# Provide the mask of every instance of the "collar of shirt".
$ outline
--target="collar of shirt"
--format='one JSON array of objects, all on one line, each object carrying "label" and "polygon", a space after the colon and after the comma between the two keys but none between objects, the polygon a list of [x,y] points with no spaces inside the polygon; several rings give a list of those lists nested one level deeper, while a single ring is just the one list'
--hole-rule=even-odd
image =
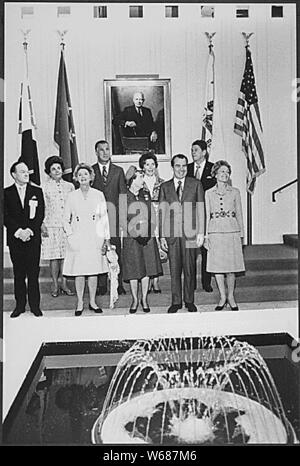
[{"label": "collar of shirt", "polygon": [[178,179],[174,177],[174,180],[175,192],[177,189],[179,181],[181,181],[182,190],[184,188],[185,178],[185,177],[181,179]]},{"label": "collar of shirt", "polygon": [[17,188],[18,192],[23,193],[25,193],[27,184],[23,185],[20,185],[16,183],[15,184]]},{"label": "collar of shirt", "polygon": [[198,168],[199,166],[199,171],[201,176],[203,172],[205,166],[206,160],[205,160],[203,161],[202,161],[200,165],[196,165],[198,164],[194,163],[194,174],[195,176]]},{"label": "collar of shirt", "polygon": [[105,164],[102,164],[98,163],[98,164],[100,171],[101,175],[103,175],[103,168],[105,165],[107,173],[108,176],[110,166],[110,162],[108,162],[108,163],[104,165]]}]

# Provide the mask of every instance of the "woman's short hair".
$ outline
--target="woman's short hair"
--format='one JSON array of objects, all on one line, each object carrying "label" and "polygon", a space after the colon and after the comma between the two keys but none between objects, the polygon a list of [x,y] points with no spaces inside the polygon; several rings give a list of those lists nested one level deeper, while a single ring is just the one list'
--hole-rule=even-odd
[{"label": "woman's short hair", "polygon": [[158,167],[158,163],[156,155],[151,151],[149,151],[142,154],[139,160],[139,166],[143,171],[146,161],[150,159],[154,161],[156,169]]},{"label": "woman's short hair", "polygon": [[229,163],[227,161],[223,160],[218,160],[220,161],[215,162],[211,170],[211,176],[214,177],[215,177],[218,171],[221,166],[225,166],[227,167],[229,171],[229,175],[231,175],[231,167]]},{"label": "woman's short hair", "polygon": [[46,159],[44,169],[45,173],[48,175],[50,174],[51,166],[55,164],[59,164],[61,167],[63,172],[64,170],[64,165],[63,161],[61,157],[54,155],[56,156],[51,156]]},{"label": "woman's short hair", "polygon": [[73,180],[77,182],[78,182],[77,178],[79,170],[83,169],[87,170],[89,173],[91,178],[90,183],[91,185],[94,181],[95,177],[95,173],[91,165],[88,164],[84,162],[80,163],[75,167],[75,169],[73,175]]}]

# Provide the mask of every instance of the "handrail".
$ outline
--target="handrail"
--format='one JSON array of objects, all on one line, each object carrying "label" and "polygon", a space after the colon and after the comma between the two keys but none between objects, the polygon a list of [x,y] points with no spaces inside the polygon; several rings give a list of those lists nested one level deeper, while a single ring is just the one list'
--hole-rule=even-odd
[{"label": "handrail", "polygon": [[275,195],[279,192],[283,191],[286,188],[298,181],[298,179],[296,179],[284,185],[276,190],[272,192],[272,202],[276,202]]}]

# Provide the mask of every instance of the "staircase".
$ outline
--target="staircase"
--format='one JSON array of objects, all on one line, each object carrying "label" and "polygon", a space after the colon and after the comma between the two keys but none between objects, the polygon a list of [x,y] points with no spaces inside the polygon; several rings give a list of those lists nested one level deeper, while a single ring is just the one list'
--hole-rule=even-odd
[{"label": "staircase", "polygon": [[[298,239],[296,235],[285,235],[284,244],[277,244],[245,246],[244,253],[246,271],[245,275],[237,277],[236,298],[238,303],[264,302],[271,301],[293,301],[298,299],[298,253],[297,249]],[[49,266],[46,261],[42,261],[40,275],[40,287],[42,295],[41,306],[42,310],[74,310],[76,302],[76,297],[61,296],[54,298],[50,296],[51,284]],[[169,264],[163,264],[164,274],[160,279],[161,294],[149,294],[149,304],[153,307],[166,307],[170,305],[170,283]],[[3,286],[4,300],[3,311],[11,311],[14,307],[13,284],[13,273],[7,252],[4,256],[4,282]],[[195,293],[195,303],[201,305],[217,303],[219,297],[214,277],[212,281],[213,293],[207,293],[202,290],[200,276],[201,260],[199,256],[197,267],[197,282],[198,288]],[[129,308],[131,301],[129,289],[129,285],[125,284],[127,294],[119,297],[116,308]],[[104,308],[109,308],[109,295],[97,297],[100,306]],[[74,290],[74,282],[70,279],[69,284],[70,288]]]}]

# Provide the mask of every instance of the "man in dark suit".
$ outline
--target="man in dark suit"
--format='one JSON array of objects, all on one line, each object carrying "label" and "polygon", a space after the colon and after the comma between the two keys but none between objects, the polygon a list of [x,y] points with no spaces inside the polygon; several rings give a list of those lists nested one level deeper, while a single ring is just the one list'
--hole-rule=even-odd
[{"label": "man in dark suit", "polygon": [[[204,140],[197,140],[192,143],[191,152],[193,158],[193,162],[188,164],[187,171],[187,176],[196,178],[200,180],[204,190],[205,191],[213,187],[216,183],[216,179],[211,176],[211,170],[213,165],[214,164],[208,161],[207,145]],[[212,292],[213,290],[211,283],[211,273],[206,271],[207,259],[207,250],[203,245],[200,250],[202,256],[201,269],[201,277],[202,285],[203,289],[207,292]]]},{"label": "man in dark suit", "polygon": [[139,91],[134,94],[133,99],[133,105],[125,107],[121,114],[114,118],[113,123],[114,126],[120,126],[124,128],[124,136],[129,137],[149,137],[149,149],[155,149],[155,144],[157,140],[157,133],[155,129],[155,125],[152,114],[151,110],[148,108],[143,106],[145,99],[143,93]]},{"label": "man in dark suit", "polygon": [[188,311],[193,312],[197,311],[194,301],[194,294],[196,278],[196,249],[202,245],[204,240],[205,215],[204,206],[204,195],[202,186],[200,181],[187,176],[187,157],[182,154],[178,154],[172,157],[171,164],[173,171],[173,178],[166,182],[162,183],[160,190],[159,204],[160,214],[160,241],[162,249],[168,252],[171,280],[172,303],[168,310],[168,313],[174,313],[182,307],[182,284],[181,280],[182,272],[184,277],[183,297]]},{"label": "man in dark suit", "polygon": [[[107,203],[111,239],[110,242],[115,246],[118,257],[120,269],[118,280],[118,294],[127,294],[122,283],[121,245],[119,219],[120,211],[122,211],[122,194],[124,203],[127,191],[124,173],[122,168],[112,163],[111,160],[110,148],[108,142],[104,140],[101,140],[95,143],[95,151],[98,161],[97,163],[92,166],[95,173],[95,178],[92,187],[103,192]],[[100,274],[98,281],[98,293],[104,295],[107,291],[107,274]]]},{"label": "man in dark suit", "polygon": [[[14,280],[14,290],[16,306],[10,317],[16,317],[25,312],[26,300],[28,291],[28,299],[31,312],[36,316],[43,316],[40,307],[39,270],[41,243],[41,227],[44,217],[44,199],[42,191],[39,187],[29,183],[29,171],[27,165],[23,162],[15,162],[10,169],[10,173],[14,179],[15,183],[4,190],[4,224],[7,229],[7,241],[13,266]],[[26,288],[26,277],[29,285]]]}]

